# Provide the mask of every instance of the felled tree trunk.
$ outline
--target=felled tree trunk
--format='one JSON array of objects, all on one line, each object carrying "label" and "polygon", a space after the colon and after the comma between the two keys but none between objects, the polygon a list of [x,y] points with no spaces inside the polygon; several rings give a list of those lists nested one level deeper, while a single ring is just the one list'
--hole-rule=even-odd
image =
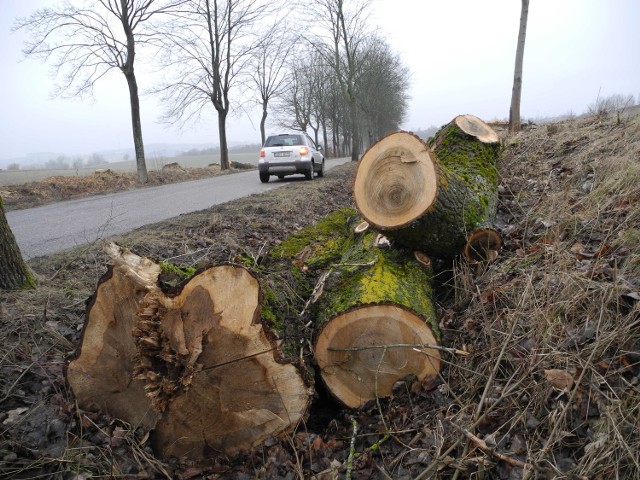
[{"label": "felled tree trunk", "polygon": [[112,245],[109,251],[115,265],[99,285],[89,309],[78,357],[68,366],[67,377],[80,406],[87,409],[99,409],[133,424],[140,424],[152,430],[152,444],[156,453],[165,457],[176,457],[205,463],[218,453],[230,454],[253,447],[269,437],[292,431],[306,413],[312,392],[295,366],[280,361],[278,348],[260,323],[260,287],[255,277],[244,268],[226,265],[208,268],[193,276],[173,295],[166,294],[158,286],[159,265]]},{"label": "felled tree trunk", "polygon": [[[354,198],[358,209],[366,220],[396,243],[441,258],[453,258],[463,250],[479,259],[490,254],[485,253],[485,248],[498,249],[501,242],[499,235],[490,228],[496,213],[498,176],[497,163],[501,148],[497,134],[481,120],[471,115],[461,115],[438,131],[430,147],[418,137],[408,132],[396,132],[385,137],[371,147],[364,155],[355,174],[354,187]],[[466,249],[467,241],[472,243]]]},{"label": "felled tree trunk", "polygon": [[414,375],[420,380],[437,374],[440,368],[440,356],[438,351],[424,346],[439,346],[438,323],[432,297],[432,270],[425,267],[405,251],[389,248],[376,232],[366,231],[358,235],[352,246],[345,251],[341,261],[327,277],[320,300],[316,309],[316,324],[321,327],[316,339],[314,352],[323,380],[334,396],[347,406],[356,408],[373,399],[390,395],[395,382],[409,375]]},{"label": "felled tree trunk", "polygon": [[346,406],[356,408],[375,398],[388,396],[395,382],[411,374],[421,380],[438,372],[440,363],[438,350],[414,351],[422,345],[438,345],[436,314],[432,303],[431,270],[403,251],[392,249],[373,231],[356,232],[354,227],[360,223],[360,218],[352,209],[343,209],[329,215],[315,225],[301,231],[274,248],[266,265],[266,274],[270,277],[267,297],[273,299],[273,318],[288,318],[280,328],[285,347],[295,355],[297,346],[314,344],[313,350],[322,377],[330,392]]}]

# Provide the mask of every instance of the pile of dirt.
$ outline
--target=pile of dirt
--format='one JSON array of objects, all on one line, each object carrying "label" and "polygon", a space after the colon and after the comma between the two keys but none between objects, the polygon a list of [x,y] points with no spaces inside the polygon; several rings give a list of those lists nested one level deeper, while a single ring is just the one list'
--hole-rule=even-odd
[{"label": "pile of dirt", "polygon": [[228,170],[221,171],[219,165],[213,164],[207,168],[185,168],[174,162],[166,165],[161,170],[152,170],[148,172],[149,182],[143,185],[138,182],[136,172],[118,172],[107,169],[96,170],[93,174],[85,176],[53,176],[39,181],[16,185],[1,186],[1,193],[6,210],[29,208],[49,203],[75,198],[139,188],[206,178],[256,167],[244,164],[233,166]]},{"label": "pile of dirt", "polygon": [[[90,245],[29,262],[39,281],[38,290],[0,294],[1,335],[4,351],[0,361],[0,459],[0,473],[13,478],[87,478],[91,476],[198,479],[470,478],[505,479],[538,478],[640,478],[637,453],[640,448],[640,216],[637,206],[640,195],[640,120],[636,117],[622,121],[587,118],[531,128],[516,135],[504,134],[505,150],[501,165],[500,205],[497,226],[506,241],[497,260],[489,265],[471,265],[461,262],[440,265],[436,292],[444,345],[468,354],[443,353],[444,367],[438,379],[419,384],[410,378],[398,383],[394,395],[353,412],[339,406],[320,390],[306,423],[288,438],[270,440],[258,449],[230,458],[212,455],[212,463],[207,468],[156,459],[151,454],[149,433],[103,414],[78,410],[63,377],[65,363],[77,348],[84,320],[85,302],[108,267],[99,245]],[[326,177],[312,182],[291,182],[288,186],[140,229],[112,240],[150,258],[189,266],[260,258],[276,243],[339,207],[352,206],[351,191],[354,163],[328,170]]]}]

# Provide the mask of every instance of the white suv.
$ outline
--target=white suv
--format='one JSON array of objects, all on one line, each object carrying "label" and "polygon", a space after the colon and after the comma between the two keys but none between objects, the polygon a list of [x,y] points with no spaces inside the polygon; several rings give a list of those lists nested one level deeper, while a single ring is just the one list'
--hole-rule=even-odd
[{"label": "white suv", "polygon": [[271,175],[275,175],[282,179],[285,175],[304,174],[307,180],[313,180],[315,171],[319,177],[324,177],[324,165],[325,161],[321,146],[316,146],[315,142],[304,132],[296,132],[268,136],[260,152],[258,165],[260,181],[264,183],[268,182]]}]

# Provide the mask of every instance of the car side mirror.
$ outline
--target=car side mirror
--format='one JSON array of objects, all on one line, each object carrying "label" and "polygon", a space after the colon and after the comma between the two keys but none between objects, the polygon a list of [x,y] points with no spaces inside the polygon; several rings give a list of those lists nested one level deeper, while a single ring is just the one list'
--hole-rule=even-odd
[{"label": "car side mirror", "polygon": [[322,151],[323,149],[322,145],[318,145],[317,148],[318,151]]}]

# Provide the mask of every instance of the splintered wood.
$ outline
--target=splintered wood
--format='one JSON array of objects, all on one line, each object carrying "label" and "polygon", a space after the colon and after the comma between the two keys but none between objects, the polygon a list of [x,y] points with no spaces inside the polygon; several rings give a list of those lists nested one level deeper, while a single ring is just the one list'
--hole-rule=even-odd
[{"label": "splintered wood", "polygon": [[158,285],[159,265],[112,244],[107,249],[114,265],[100,283],[89,308],[79,355],[68,367],[67,377],[80,406],[87,409],[100,409],[123,420],[152,430],[152,445],[159,455],[201,461],[215,453],[232,453],[255,446],[268,437],[291,431],[306,414],[312,392],[295,365],[281,362],[278,349],[260,322],[260,287],[256,278],[244,268],[227,265],[211,267],[195,275],[174,295],[165,294]]}]

